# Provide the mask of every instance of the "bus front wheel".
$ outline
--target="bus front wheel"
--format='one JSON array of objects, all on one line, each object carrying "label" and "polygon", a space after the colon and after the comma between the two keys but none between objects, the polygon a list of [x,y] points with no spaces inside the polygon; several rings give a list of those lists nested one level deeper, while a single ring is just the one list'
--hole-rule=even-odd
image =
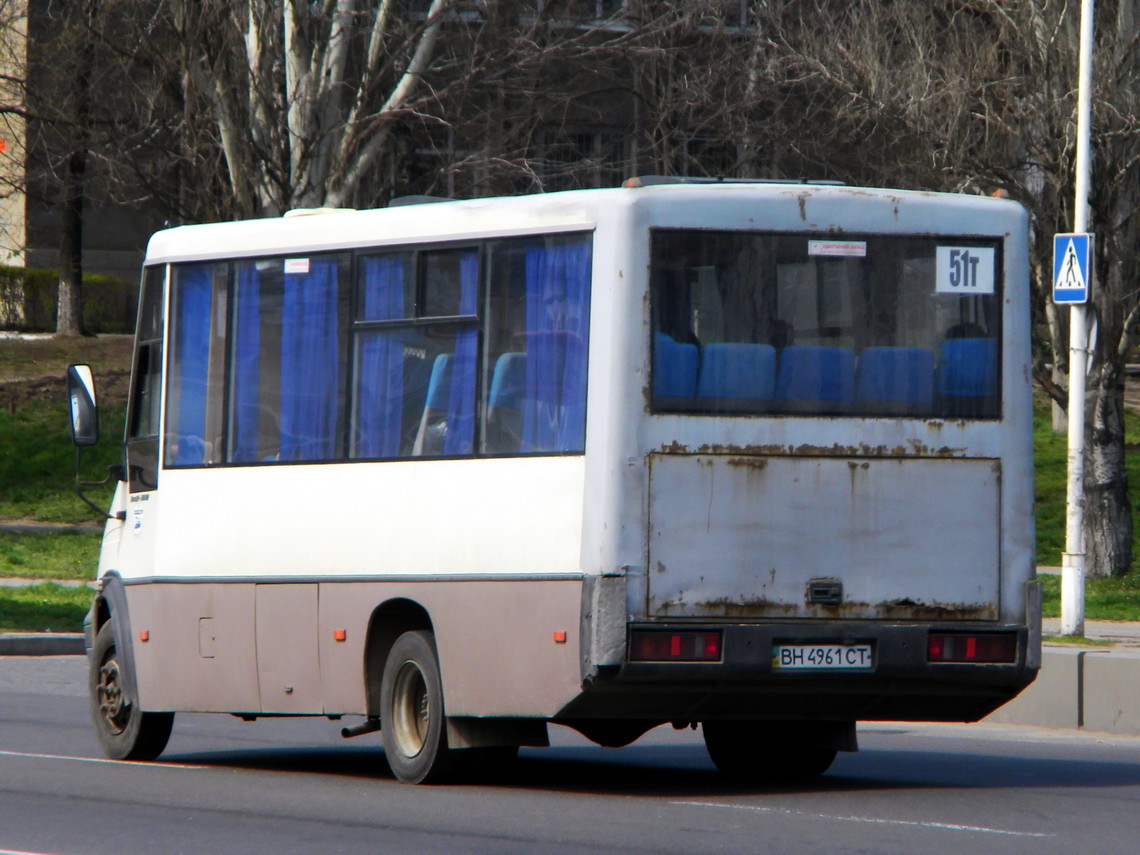
[{"label": "bus front wheel", "polygon": [[89,688],[91,712],[98,740],[106,756],[113,759],[143,761],[156,759],[165,748],[171,733],[174,717],[174,713],[144,712],[138,707],[136,699],[129,696],[125,690],[121,663],[111,622],[107,621],[96,635],[89,662]]},{"label": "bus front wheel", "polygon": [[447,743],[441,678],[433,633],[423,630],[405,632],[394,643],[386,661],[381,684],[381,713],[383,744],[389,765],[396,778],[405,783],[436,783],[449,776],[454,765],[453,754]]},{"label": "bus front wheel", "polygon": [[818,744],[812,739],[810,727],[797,723],[754,721],[704,721],[702,727],[705,744],[711,759],[722,774],[737,781],[774,783],[800,782],[818,777],[830,767],[837,753],[835,748]]}]

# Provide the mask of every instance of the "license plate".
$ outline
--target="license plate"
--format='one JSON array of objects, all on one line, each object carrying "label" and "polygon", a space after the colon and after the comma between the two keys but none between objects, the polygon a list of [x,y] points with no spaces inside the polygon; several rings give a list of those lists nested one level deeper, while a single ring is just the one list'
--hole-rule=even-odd
[{"label": "license plate", "polygon": [[772,667],[777,670],[870,670],[873,666],[872,646],[868,644],[842,645],[826,644],[778,644],[773,646]]}]

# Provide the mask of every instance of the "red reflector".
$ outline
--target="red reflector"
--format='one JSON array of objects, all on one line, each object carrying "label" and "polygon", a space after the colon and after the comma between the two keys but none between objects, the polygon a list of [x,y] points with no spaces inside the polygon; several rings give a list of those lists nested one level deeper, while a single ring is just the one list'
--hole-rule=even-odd
[{"label": "red reflector", "polygon": [[1014,663],[1017,657],[1017,635],[1013,633],[931,633],[928,638],[928,662],[989,663]]},{"label": "red reflector", "polygon": [[686,631],[672,632],[652,630],[632,630],[630,638],[630,661],[641,661],[714,662],[721,660],[721,633],[717,631]]}]

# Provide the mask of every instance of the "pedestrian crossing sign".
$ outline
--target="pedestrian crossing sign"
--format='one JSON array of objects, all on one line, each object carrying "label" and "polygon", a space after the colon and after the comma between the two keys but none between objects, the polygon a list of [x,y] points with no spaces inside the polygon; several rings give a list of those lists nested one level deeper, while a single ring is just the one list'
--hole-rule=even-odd
[{"label": "pedestrian crossing sign", "polygon": [[1056,304],[1083,304],[1088,301],[1091,283],[1091,265],[1093,235],[1086,233],[1055,234],[1054,241],[1053,287],[1053,299]]}]

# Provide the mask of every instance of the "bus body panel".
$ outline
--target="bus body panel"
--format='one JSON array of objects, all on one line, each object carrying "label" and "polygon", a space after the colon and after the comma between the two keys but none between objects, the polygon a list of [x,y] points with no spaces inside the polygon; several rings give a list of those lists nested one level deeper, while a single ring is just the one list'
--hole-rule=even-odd
[{"label": "bus body panel", "polygon": [[398,599],[421,605],[432,617],[449,715],[552,717],[581,691],[580,644],[581,578],[558,580],[468,580],[265,583],[243,582],[152,582],[127,585],[141,702],[146,709],[269,714],[369,714],[363,664],[370,623],[377,607]]},{"label": "bus body panel", "polygon": [[182,578],[355,576],[441,574],[506,574],[579,573],[583,493],[582,456],[565,457],[413,461],[165,470],[162,485],[164,522],[154,563],[121,568],[124,577]]},{"label": "bus body panel", "polygon": [[808,618],[880,620],[996,620],[999,588],[999,461],[979,459],[954,460],[651,454],[648,595],[647,615],[658,617]]}]

